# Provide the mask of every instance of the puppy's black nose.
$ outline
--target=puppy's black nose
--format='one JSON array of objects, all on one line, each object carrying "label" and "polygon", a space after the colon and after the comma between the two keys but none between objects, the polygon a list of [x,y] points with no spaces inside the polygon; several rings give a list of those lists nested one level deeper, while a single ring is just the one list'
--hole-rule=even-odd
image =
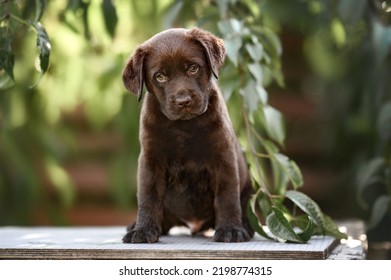
[{"label": "puppy's black nose", "polygon": [[190,96],[186,95],[182,95],[175,98],[175,103],[178,107],[183,108],[185,108],[191,106],[192,102],[192,98]]}]

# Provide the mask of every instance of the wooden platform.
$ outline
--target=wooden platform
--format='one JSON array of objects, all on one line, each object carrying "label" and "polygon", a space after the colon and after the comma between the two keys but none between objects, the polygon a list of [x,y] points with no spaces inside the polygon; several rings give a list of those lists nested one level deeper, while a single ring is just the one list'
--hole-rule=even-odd
[{"label": "wooden platform", "polygon": [[180,231],[174,234],[162,237],[159,243],[151,244],[122,244],[121,239],[125,232],[125,227],[25,227],[0,227],[0,259],[326,259],[331,255],[334,248],[338,245],[340,251],[344,251],[344,245],[334,238],[319,236],[314,237],[306,244],[279,243],[256,236],[251,242],[239,243],[213,243],[209,237],[199,236],[192,237]]}]

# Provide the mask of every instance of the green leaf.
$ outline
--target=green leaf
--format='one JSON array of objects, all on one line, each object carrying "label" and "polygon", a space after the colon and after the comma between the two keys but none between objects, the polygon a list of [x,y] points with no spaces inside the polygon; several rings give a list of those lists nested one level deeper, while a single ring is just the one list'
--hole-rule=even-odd
[{"label": "green leaf", "polygon": [[382,179],[380,174],[385,165],[385,162],[383,158],[377,157],[360,167],[357,178],[357,194],[359,203],[364,207],[368,207],[367,203],[363,200],[362,195],[365,189],[373,183],[381,181]]},{"label": "green leaf", "polygon": [[246,49],[250,56],[255,62],[259,62],[262,58],[263,54],[263,45],[258,42],[254,42],[256,43],[246,44]]},{"label": "green leaf", "polygon": [[15,81],[6,73],[5,72],[2,76],[0,73],[0,89],[4,89],[3,90],[7,89],[11,87],[15,84]]},{"label": "green leaf", "polygon": [[286,192],[285,196],[289,199],[296,205],[304,212],[309,215],[315,224],[317,226],[318,226],[322,234],[325,234],[325,223],[323,218],[323,214],[320,208],[316,202],[315,202],[309,197],[303,193],[297,191],[293,191],[291,190]]},{"label": "green leaf", "polygon": [[263,78],[263,71],[261,65],[258,63],[251,63],[247,65],[251,73],[255,79],[257,83],[258,84],[262,84]]},{"label": "green leaf", "polygon": [[325,227],[325,235],[331,236],[335,237],[339,239],[346,239],[348,238],[346,234],[339,231],[337,224],[328,216],[324,214],[323,215],[323,219]]},{"label": "green leaf", "polygon": [[241,32],[243,28],[243,23],[236,19],[232,18],[229,19],[221,21],[218,22],[218,27],[221,33],[225,36],[239,35]]},{"label": "green leaf", "polygon": [[337,9],[338,13],[343,21],[348,24],[353,25],[354,25],[360,20],[362,20],[363,13],[366,9],[368,4],[366,0],[341,0],[343,1],[339,1]]},{"label": "green leaf", "polygon": [[282,211],[275,207],[273,207],[273,211],[266,219],[266,223],[269,229],[278,240],[283,242],[285,241],[289,241],[299,243],[303,243],[303,241],[300,237],[294,230],[287,219],[284,216]]},{"label": "green leaf", "polygon": [[237,68],[235,68],[233,64],[227,64],[222,70],[220,74],[222,77],[220,81],[220,85],[225,101],[228,101],[232,95],[233,92],[237,91],[240,87],[240,82],[237,78],[238,73]]},{"label": "green leaf", "polygon": [[285,138],[285,131],[283,119],[282,114],[271,106],[265,106],[263,109],[265,117],[265,121],[266,121],[265,127],[270,138],[272,139],[282,146],[284,142]]},{"label": "green leaf", "polygon": [[1,50],[0,55],[0,70],[3,69],[4,69],[5,73],[13,80],[14,80],[14,75],[13,71],[14,63],[14,57],[13,53],[9,51]]},{"label": "green leaf", "polygon": [[372,24],[372,39],[373,45],[375,49],[376,61],[379,65],[384,62],[389,52],[391,41],[389,38],[391,38],[391,27],[386,25],[385,25],[379,21],[373,21]]},{"label": "green leaf", "polygon": [[279,152],[279,149],[272,141],[266,140],[261,143],[267,151],[270,155],[275,154]]},{"label": "green leaf", "polygon": [[117,25],[118,19],[117,13],[114,5],[112,0],[103,0],[102,5],[102,11],[104,19],[106,29],[110,36],[113,38],[115,34],[115,30]]},{"label": "green leaf", "polygon": [[238,66],[239,58],[239,51],[242,45],[242,40],[240,36],[234,35],[235,36],[230,36],[225,38],[225,44],[226,52],[228,57],[235,66],[236,67]]},{"label": "green leaf", "polygon": [[255,85],[254,81],[250,79],[244,88],[240,89],[240,93],[243,97],[244,104],[250,114],[258,109],[258,105],[259,101],[258,95],[255,94],[255,89],[254,91]]},{"label": "green leaf", "polygon": [[385,215],[386,215],[388,209],[390,209],[391,197],[386,195],[381,195],[383,196],[378,197],[375,202],[373,206],[371,216],[369,222],[368,229],[371,229],[377,226]]},{"label": "green leaf", "polygon": [[47,159],[46,166],[46,170],[49,178],[60,195],[63,205],[67,207],[71,206],[74,201],[75,197],[75,189],[72,181],[65,169],[59,165],[52,159]]},{"label": "green leaf", "polygon": [[285,192],[289,182],[289,178],[286,172],[286,171],[281,164],[281,163],[275,160],[271,160],[271,164],[273,176],[274,189],[275,191],[274,193],[278,195],[283,195]]},{"label": "green leaf", "polygon": [[301,172],[299,168],[295,162],[284,155],[278,152],[278,148],[273,142],[266,140],[262,141],[262,145],[266,150],[270,157],[272,162],[271,162],[275,189],[277,194],[284,195],[288,181],[290,181],[295,189],[297,189],[303,185],[303,177]]},{"label": "green leaf", "polygon": [[300,169],[294,161],[290,159],[286,156],[282,154],[277,154],[275,155],[278,161],[283,167],[290,181],[295,189],[297,189],[303,185],[303,176],[301,173]]},{"label": "green leaf", "polygon": [[265,43],[269,44],[268,45],[268,50],[270,54],[274,57],[280,57],[282,53],[282,46],[280,41],[279,38],[276,33],[269,29],[265,29],[267,28],[263,29],[263,34],[265,39]]},{"label": "green leaf", "polygon": [[36,22],[40,21],[40,20],[42,16],[46,6],[46,2],[48,1],[44,0],[35,0],[36,7],[36,11],[35,20]]},{"label": "green leaf", "polygon": [[257,196],[257,202],[263,216],[263,217],[267,217],[272,211],[272,203],[267,195],[266,196],[263,192],[259,192],[261,193]]},{"label": "green leaf", "polygon": [[338,18],[334,18],[331,23],[331,33],[335,43],[338,46],[336,47],[342,48],[346,43],[346,31],[342,23]]},{"label": "green leaf", "polygon": [[163,25],[165,28],[166,29],[171,28],[174,24],[175,21],[178,17],[184,6],[184,2],[182,1],[175,1],[170,5],[168,6],[166,11],[164,12],[165,16],[163,20]]},{"label": "green leaf", "polygon": [[286,156],[280,153],[275,153],[277,154],[272,154],[272,157],[274,157],[280,166],[282,170],[289,179],[290,181],[293,185],[295,189],[300,188],[303,184],[303,178],[300,170],[296,163],[292,160],[290,159]]},{"label": "green leaf", "polygon": [[217,0],[218,7],[219,11],[219,14],[221,18],[225,18],[228,10],[229,0]]},{"label": "green leaf", "polygon": [[83,11],[82,14],[82,20],[84,27],[84,35],[87,40],[90,40],[91,38],[91,32],[88,17],[88,10],[91,3],[90,1],[86,2],[87,1],[80,1],[81,9]]},{"label": "green leaf", "polygon": [[244,103],[246,107],[249,111],[251,113],[255,111],[259,108],[259,104],[266,104],[267,102],[268,96],[266,90],[261,86],[256,83],[253,79],[249,79],[245,87],[243,89],[239,90],[243,97]]},{"label": "green leaf", "polygon": [[298,236],[305,242],[306,242],[311,239],[312,235],[313,237],[314,229],[314,225],[311,219],[307,219],[308,221],[306,228],[300,233],[298,233]]},{"label": "green leaf", "polygon": [[377,126],[379,133],[381,137],[384,141],[391,141],[391,102],[386,102],[388,103],[383,104],[380,110],[380,111],[377,122]]},{"label": "green leaf", "polygon": [[37,33],[37,46],[39,50],[39,63],[37,69],[37,70],[43,74],[46,72],[49,66],[49,60],[51,48],[51,46],[48,35],[44,27],[38,22],[31,22],[32,26],[36,29]]},{"label": "green leaf", "polygon": [[[307,214],[306,213],[302,213],[304,214],[296,215],[291,217],[290,222],[293,227],[297,227],[301,229],[303,232],[308,227],[308,223],[310,219],[311,220]],[[316,226],[312,223],[314,227]]]},{"label": "green leaf", "polygon": [[3,69],[8,76],[13,80],[14,80],[14,74],[13,70],[14,66],[14,55],[12,52],[12,38],[9,33],[5,27],[0,27],[0,70]]},{"label": "green leaf", "polygon": [[[66,9],[72,11],[79,19],[81,16],[83,26],[84,28],[84,37],[88,40],[92,39],[91,38],[91,34],[88,17],[90,4],[91,4],[91,1],[77,0],[68,0],[68,3]],[[65,24],[72,30],[78,33],[79,32],[79,28],[75,25],[69,21],[65,21]]]},{"label": "green leaf", "polygon": [[243,42],[241,36],[242,35],[243,23],[236,19],[229,19],[218,22],[218,27],[220,31],[223,35],[225,43],[224,42],[227,55],[231,62],[237,67],[239,60],[239,51],[242,46]]},{"label": "green leaf", "polygon": [[284,76],[283,74],[280,66],[272,68],[272,76],[277,83],[280,87],[285,87]]},{"label": "green leaf", "polygon": [[247,206],[247,216],[248,216],[251,227],[259,234],[264,237],[268,239],[272,239],[264,230],[261,223],[258,218],[256,208],[257,200],[260,194],[260,192],[257,193],[259,194],[254,194],[250,199]]}]

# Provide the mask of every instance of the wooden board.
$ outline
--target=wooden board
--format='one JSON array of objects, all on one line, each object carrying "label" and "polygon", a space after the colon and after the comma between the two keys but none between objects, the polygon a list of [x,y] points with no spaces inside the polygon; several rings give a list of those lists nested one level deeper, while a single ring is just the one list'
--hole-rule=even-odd
[{"label": "wooden board", "polygon": [[251,242],[237,243],[214,243],[210,238],[202,236],[190,236],[181,232],[162,237],[158,243],[150,244],[122,244],[121,239],[125,232],[125,227],[5,227],[0,227],[0,259],[326,259],[339,241],[331,237],[315,236],[306,244],[279,243],[265,239],[256,235]]}]

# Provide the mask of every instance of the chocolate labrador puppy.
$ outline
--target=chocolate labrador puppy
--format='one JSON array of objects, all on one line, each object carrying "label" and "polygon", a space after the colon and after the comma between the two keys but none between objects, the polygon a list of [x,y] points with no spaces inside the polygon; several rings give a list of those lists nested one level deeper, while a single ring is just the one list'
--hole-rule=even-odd
[{"label": "chocolate labrador puppy", "polygon": [[141,152],[139,156],[138,171],[138,211],[136,223],[128,227],[128,231],[123,238],[124,243],[150,243],[157,242],[161,234],[167,234],[171,226],[184,225],[189,227],[193,234],[211,228],[215,229],[213,240],[219,242],[242,242],[250,240],[254,233],[249,224],[246,214],[246,207],[253,190],[245,159],[237,142],[225,102],[215,81],[224,61],[225,53],[223,41],[210,33],[200,29],[170,29],[156,35],[138,47],[127,63],[122,76],[125,87],[137,95],[140,102],[145,84],[147,91],[141,112],[140,127]]}]

